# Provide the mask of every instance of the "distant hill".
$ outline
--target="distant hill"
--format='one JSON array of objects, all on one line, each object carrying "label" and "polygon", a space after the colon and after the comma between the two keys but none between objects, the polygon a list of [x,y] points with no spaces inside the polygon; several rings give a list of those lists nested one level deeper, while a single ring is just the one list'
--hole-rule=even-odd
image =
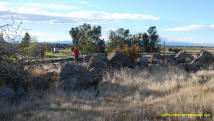
[{"label": "distant hill", "polygon": [[38,42],[43,44],[45,43],[50,44],[72,44],[72,41],[53,41],[49,42]]},{"label": "distant hill", "polygon": [[[205,46],[214,47],[214,44],[206,44],[208,43],[200,44],[189,43],[181,42],[166,42],[166,46]],[[38,42],[41,43],[56,44],[72,44],[72,41],[70,40],[66,40],[68,41],[58,41],[44,42]],[[162,45],[163,43],[164,42],[159,43]],[[107,41],[106,44],[108,43]]]},{"label": "distant hill", "polygon": [[[214,44],[209,44],[205,43],[201,44],[187,43],[183,42],[166,42],[166,46],[206,46],[213,47],[214,45]],[[163,44],[162,42],[161,44]]]}]

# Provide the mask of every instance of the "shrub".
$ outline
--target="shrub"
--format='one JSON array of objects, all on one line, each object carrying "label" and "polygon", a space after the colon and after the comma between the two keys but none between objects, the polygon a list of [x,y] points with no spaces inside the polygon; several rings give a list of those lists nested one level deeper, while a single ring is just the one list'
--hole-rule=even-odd
[{"label": "shrub", "polygon": [[133,59],[135,59],[141,56],[141,54],[140,47],[136,44],[131,47],[128,46],[128,44],[124,45],[123,47],[119,47],[119,46],[114,49],[115,50],[121,51],[122,52],[126,54]]},{"label": "shrub", "polygon": [[183,49],[173,48],[168,48],[169,53],[170,52],[177,53]]}]

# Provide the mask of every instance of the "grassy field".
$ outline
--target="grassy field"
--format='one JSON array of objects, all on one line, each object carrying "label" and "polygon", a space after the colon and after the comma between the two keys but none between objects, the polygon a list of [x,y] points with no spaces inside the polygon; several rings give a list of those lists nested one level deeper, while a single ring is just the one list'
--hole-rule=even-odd
[{"label": "grassy field", "polygon": [[[85,90],[83,90],[64,92],[60,90],[51,90],[44,93],[36,93],[29,96],[19,105],[14,105],[1,104],[0,117],[3,121],[82,121],[154,121],[210,121],[214,120],[212,116],[214,113],[214,70],[209,70],[207,71],[203,70],[196,73],[187,73],[182,70],[175,68],[168,69],[164,68],[156,69],[150,72],[139,68],[134,69],[130,69],[116,70],[105,74],[102,83],[99,84],[97,88],[92,88]],[[161,117],[160,115],[165,113],[174,114],[210,114],[210,117]]]},{"label": "grassy field", "polygon": [[214,51],[214,47],[166,47],[166,52],[170,52],[168,50],[168,48],[176,48],[184,50],[187,52],[194,53],[198,53],[202,50]]}]

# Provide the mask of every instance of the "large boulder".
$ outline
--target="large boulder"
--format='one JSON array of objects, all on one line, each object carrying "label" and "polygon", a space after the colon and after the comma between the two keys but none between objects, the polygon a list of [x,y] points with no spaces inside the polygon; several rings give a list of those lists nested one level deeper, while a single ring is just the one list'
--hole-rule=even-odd
[{"label": "large boulder", "polygon": [[107,58],[105,54],[103,53],[104,54],[99,53],[101,54],[96,54],[92,55],[90,59],[89,58],[88,67],[87,65],[88,70],[92,73],[93,77],[94,78],[98,80],[101,80],[102,77],[105,70],[106,70],[107,66]]},{"label": "large boulder", "polygon": [[151,63],[154,64],[159,64],[163,63],[164,57],[165,56],[163,56],[159,53],[153,53],[151,57]]},{"label": "large boulder", "polygon": [[194,63],[182,63],[178,65],[179,67],[187,71],[188,72],[196,72],[202,69],[206,69],[207,68],[203,65]]},{"label": "large boulder", "polygon": [[184,51],[180,51],[175,57],[175,63],[179,64],[180,63],[186,63],[187,62],[186,59],[188,55],[186,51],[182,50]]},{"label": "large boulder", "polygon": [[79,65],[71,64],[66,64],[66,65],[62,67],[60,74],[60,79],[62,82],[60,85],[60,87],[66,90],[75,89],[82,89],[87,88],[98,83],[100,81],[98,80],[94,77],[93,73],[88,70],[87,67]]},{"label": "large boulder", "polygon": [[104,53],[93,53],[95,54],[91,54],[84,57],[84,62],[88,63],[91,58],[95,56],[97,57],[98,56],[99,57],[106,58],[106,54]]},{"label": "large boulder", "polygon": [[160,71],[162,67],[160,64],[148,64],[148,70],[150,73],[154,73]]},{"label": "large boulder", "polygon": [[109,62],[115,66],[122,67],[132,67],[136,64],[135,63],[129,56],[122,52],[118,51],[115,51],[113,52],[107,57]]},{"label": "large boulder", "polygon": [[95,68],[93,67],[98,68],[102,68],[102,69],[106,67],[107,62],[107,58],[105,54],[103,53],[99,53],[97,54],[93,54],[90,58],[88,62],[88,68]]},{"label": "large boulder", "polygon": [[135,61],[137,65],[146,65],[150,64],[149,60],[145,57],[140,57],[142,58],[137,58]]},{"label": "large boulder", "polygon": [[184,51],[180,51],[175,57],[175,62],[176,64],[185,63],[190,63],[194,58],[192,54],[188,54],[187,52],[183,50]]},{"label": "large boulder", "polygon": [[171,65],[175,64],[175,55],[165,55],[164,60],[165,64]]},{"label": "large boulder", "polygon": [[213,61],[214,63],[214,58],[212,54],[210,52],[206,51],[201,51],[199,56],[192,61],[191,63],[195,63],[199,64],[208,65],[212,63]]},{"label": "large boulder", "polygon": [[0,87],[0,102],[8,102],[13,101],[14,97],[15,99],[15,94],[16,94],[14,90],[10,88],[6,87]]},{"label": "large boulder", "polygon": [[41,77],[35,77],[32,82],[32,85],[34,89],[39,90],[44,90],[49,88],[50,86],[48,82],[48,81]]}]

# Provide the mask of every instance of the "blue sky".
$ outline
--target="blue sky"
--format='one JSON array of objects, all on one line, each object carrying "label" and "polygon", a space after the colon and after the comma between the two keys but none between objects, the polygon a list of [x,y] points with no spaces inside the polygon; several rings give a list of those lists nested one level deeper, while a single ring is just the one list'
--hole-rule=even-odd
[{"label": "blue sky", "polygon": [[86,0],[17,0],[0,0],[0,25],[11,22],[11,16],[13,16],[17,22],[21,20],[23,21],[23,33],[27,31],[35,38],[39,41],[59,41],[72,40],[68,32],[71,27],[75,27],[83,23],[88,23],[94,25],[102,25],[102,38],[108,39],[109,30],[122,27],[129,30],[133,34],[140,32],[146,32],[149,26],[156,26],[160,37],[165,39],[169,42],[186,42],[199,45],[206,44],[214,45],[214,14],[212,13],[214,10],[214,0],[141,0]]}]

